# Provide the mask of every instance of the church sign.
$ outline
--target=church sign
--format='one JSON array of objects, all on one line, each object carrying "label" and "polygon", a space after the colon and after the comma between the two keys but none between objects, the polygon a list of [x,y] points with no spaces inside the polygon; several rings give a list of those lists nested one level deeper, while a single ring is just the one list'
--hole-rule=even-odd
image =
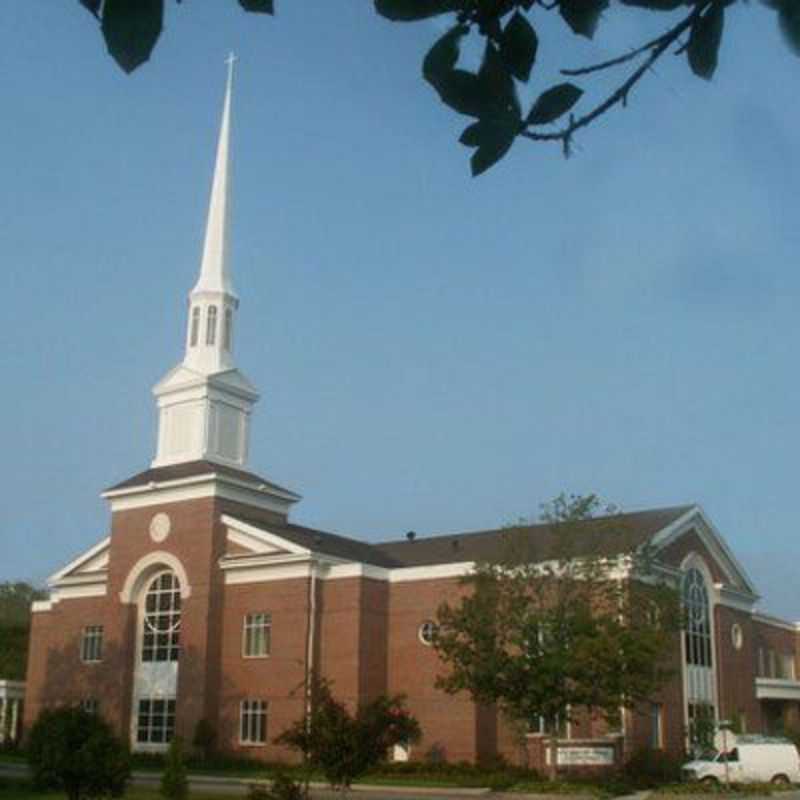
[{"label": "church sign", "polygon": [[613,747],[603,746],[597,747],[559,747],[557,751],[557,764],[560,766],[606,766],[613,765],[614,761],[614,751]]}]

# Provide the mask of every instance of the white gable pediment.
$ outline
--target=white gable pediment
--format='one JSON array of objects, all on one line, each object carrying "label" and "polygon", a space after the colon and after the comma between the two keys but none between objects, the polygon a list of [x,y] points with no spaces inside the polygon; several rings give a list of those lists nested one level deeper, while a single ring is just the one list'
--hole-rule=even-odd
[{"label": "white gable pediment", "polygon": [[267,530],[228,515],[223,515],[221,519],[227,530],[227,541],[245,549],[251,555],[275,556],[311,556],[311,551]]},{"label": "white gable pediment", "polygon": [[700,506],[694,506],[668,526],[660,531],[650,540],[649,544],[656,558],[683,537],[693,534],[697,536],[707,552],[726,579],[725,585],[729,588],[757,597],[758,593],[751,579],[742,565],[737,559],[716,527]]},{"label": "white gable pediment", "polygon": [[79,556],[47,579],[48,585],[53,586],[67,579],[93,576],[97,577],[97,573],[105,572],[108,568],[110,544],[110,537],[107,537]]}]

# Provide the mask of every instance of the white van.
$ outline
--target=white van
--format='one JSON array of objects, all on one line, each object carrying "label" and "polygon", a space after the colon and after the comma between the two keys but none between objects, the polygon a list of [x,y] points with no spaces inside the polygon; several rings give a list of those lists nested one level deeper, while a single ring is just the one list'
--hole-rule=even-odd
[{"label": "white van", "polygon": [[771,782],[777,784],[800,783],[800,757],[794,744],[786,739],[775,737],[738,735],[730,737],[736,741],[729,743],[727,752],[710,751],[699,758],[684,765],[683,770],[685,778],[706,783],[723,783],[727,780],[733,783]]}]

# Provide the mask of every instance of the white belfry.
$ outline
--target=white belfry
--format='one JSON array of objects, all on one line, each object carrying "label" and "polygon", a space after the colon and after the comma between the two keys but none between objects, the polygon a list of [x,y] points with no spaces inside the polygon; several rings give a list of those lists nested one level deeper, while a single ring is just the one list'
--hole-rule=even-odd
[{"label": "white belfry", "polygon": [[258,395],[252,384],[234,367],[233,352],[234,317],[239,305],[231,280],[229,259],[230,159],[231,102],[234,58],[232,54],[227,58],[228,74],[200,272],[197,282],[190,293],[185,355],[182,364],[171,371],[154,389],[160,411],[158,445],[153,467],[204,459],[239,467],[246,463],[249,416]]}]

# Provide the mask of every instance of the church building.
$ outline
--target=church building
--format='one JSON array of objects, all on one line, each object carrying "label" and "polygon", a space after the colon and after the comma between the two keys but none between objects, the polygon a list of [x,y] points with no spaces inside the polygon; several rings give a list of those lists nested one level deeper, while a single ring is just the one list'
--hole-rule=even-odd
[{"label": "church building", "polygon": [[[467,695],[448,696],[434,686],[443,668],[432,645],[436,607],[461,595],[460,579],[479,560],[502,554],[503,530],[370,543],[294,524],[291,512],[300,495],[248,469],[251,413],[259,393],[236,364],[234,350],[239,298],[234,290],[228,243],[232,62],[229,68],[201,267],[189,296],[184,359],[154,387],[158,410],[157,444],[151,466],[102,492],[110,507],[109,534],[49,578],[50,599],[34,603],[24,719],[28,729],[43,708],[70,702],[102,714],[135,751],[162,752],[176,734],[190,742],[201,719],[215,731],[220,750],[271,761],[291,758],[273,739],[304,713],[307,679],[314,673],[332,681],[334,695],[354,705],[384,693],[403,693],[423,732],[423,740],[411,749],[397,748],[395,759],[420,758],[435,752],[449,760],[520,759],[520,745],[494,709],[475,705]],[[583,718],[564,726],[558,758],[562,764],[609,764],[643,746],[682,752],[689,724],[702,708],[751,732],[774,732],[800,723],[799,626],[757,612],[758,590],[701,507],[686,505],[625,514],[620,535],[600,534],[593,520],[581,524],[586,547],[612,557],[648,546],[660,570],[680,589],[688,612],[688,628],[675,642],[676,678],[645,708],[625,713],[620,728],[612,731],[600,720]],[[545,733],[534,725],[527,739],[528,763],[543,765]],[[545,553],[551,532],[545,524],[524,529],[532,554]]]}]

